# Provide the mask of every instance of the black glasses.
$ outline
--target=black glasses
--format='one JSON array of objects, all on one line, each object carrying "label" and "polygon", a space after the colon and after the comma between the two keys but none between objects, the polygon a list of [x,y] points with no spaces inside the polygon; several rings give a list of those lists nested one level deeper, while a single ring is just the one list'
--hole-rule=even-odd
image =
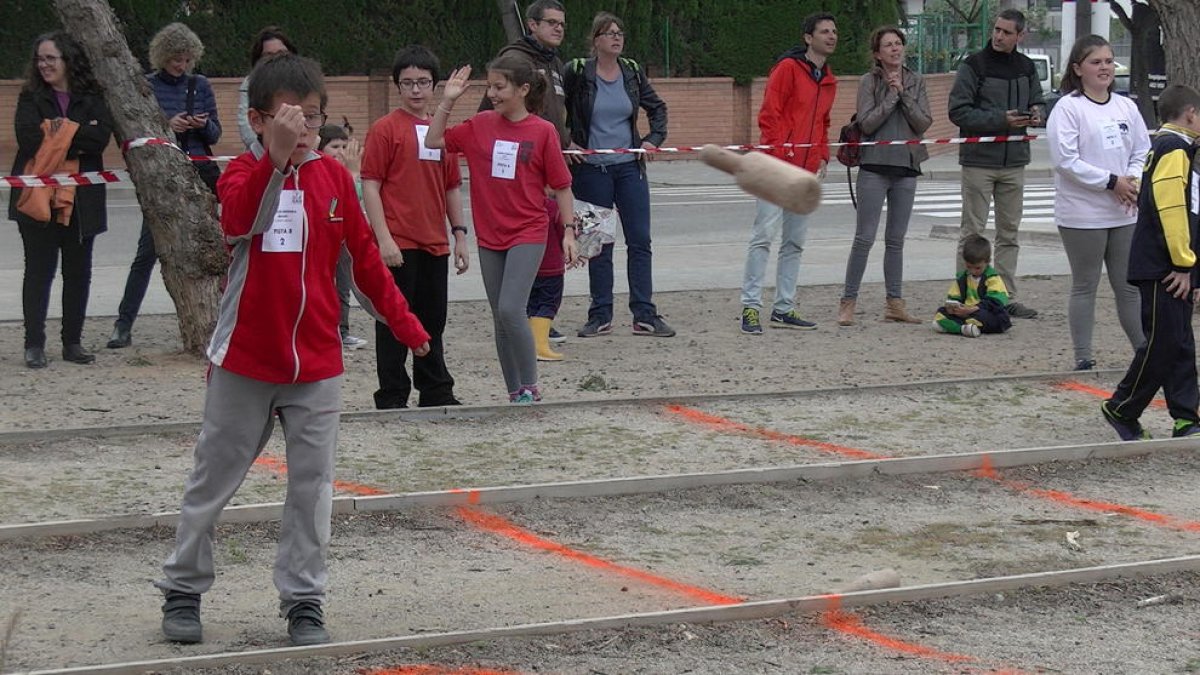
[{"label": "black glasses", "polygon": [[418,79],[403,79],[398,81],[398,87],[403,90],[409,90],[415,88],[419,90],[427,89],[433,85],[433,80],[429,78],[422,78]]},{"label": "black glasses", "polygon": [[600,33],[595,37],[606,37],[612,39],[623,39],[626,34],[622,31],[610,31],[606,32]]},{"label": "black glasses", "polygon": [[[303,115],[305,127],[309,129],[320,129],[326,122],[329,115],[323,113],[308,113]],[[258,110],[263,117],[271,118],[275,118],[276,114]]]},{"label": "black glasses", "polygon": [[563,28],[565,29],[566,23],[567,22],[554,19],[538,19],[537,21],[540,23],[545,23],[549,25],[552,29]]}]

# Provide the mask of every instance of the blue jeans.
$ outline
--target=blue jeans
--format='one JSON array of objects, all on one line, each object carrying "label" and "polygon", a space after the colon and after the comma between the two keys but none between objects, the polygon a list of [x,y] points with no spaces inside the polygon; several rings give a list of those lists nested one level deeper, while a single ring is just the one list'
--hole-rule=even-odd
[{"label": "blue jeans", "polygon": [[[611,208],[615,205],[619,213],[627,249],[627,275],[630,292],[629,306],[635,321],[649,321],[659,313],[651,299],[653,294],[649,186],[641,162],[633,161],[614,165],[577,164],[572,167],[574,197],[603,208]],[[613,317],[613,244],[603,246],[601,253],[588,261],[591,303],[588,315],[590,322],[610,323]]]},{"label": "blue jeans", "polygon": [[118,317],[114,324],[130,330],[138,315],[152,275],[157,259],[155,244],[149,227],[143,223],[139,237],[136,254],[129,271],[123,296],[118,309]]},{"label": "blue jeans", "polygon": [[794,299],[800,261],[807,233],[807,216],[787,211],[759,198],[745,265],[741,304],[747,308],[762,309],[762,297],[763,283],[772,240],[777,229],[782,231],[776,274],[776,287],[773,312],[786,313],[794,309]]}]

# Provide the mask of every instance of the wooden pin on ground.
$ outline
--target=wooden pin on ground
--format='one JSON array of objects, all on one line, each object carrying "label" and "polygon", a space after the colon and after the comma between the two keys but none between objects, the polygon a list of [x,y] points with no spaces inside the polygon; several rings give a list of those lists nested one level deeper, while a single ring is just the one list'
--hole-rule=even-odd
[{"label": "wooden pin on ground", "polygon": [[821,184],[816,175],[801,168],[762,152],[752,152],[742,155],[709,143],[702,147],[699,153],[700,159],[706,164],[734,176],[739,187],[748,193],[789,211],[800,214],[812,213],[819,205],[821,200]]},{"label": "wooden pin on ground", "polygon": [[832,594],[843,594],[855,592],[896,588],[900,586],[900,579],[898,574],[893,568],[886,568],[868,573],[858,577],[845,584],[831,590]]}]

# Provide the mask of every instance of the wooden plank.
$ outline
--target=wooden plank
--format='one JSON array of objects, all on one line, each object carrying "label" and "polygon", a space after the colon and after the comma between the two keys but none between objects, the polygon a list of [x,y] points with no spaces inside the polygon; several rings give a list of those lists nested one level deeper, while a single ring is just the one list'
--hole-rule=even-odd
[{"label": "wooden plank", "polygon": [[211,654],[169,659],[151,660],[36,671],[27,675],[62,675],[80,673],[95,673],[107,675],[130,675],[176,668],[216,668],[229,666],[272,663],[287,659],[318,657],[339,657],[383,652],[402,648],[415,649],[528,637],[673,624],[748,621],[793,614],[812,614],[839,607],[843,608],[950,598],[1032,588],[1092,583],[1120,578],[1142,577],[1200,570],[1200,555],[1174,558],[914,586],[832,595],[807,596],[673,610],[439,633],[413,635],[334,643],[309,647],[296,647]]},{"label": "wooden plank", "polygon": [[[1120,458],[1200,448],[1200,439],[1192,438],[1154,440],[1132,443],[1122,442],[896,458],[739,469],[724,471],[545,483],[358,497],[343,497],[334,499],[334,513],[387,512],[423,507],[502,504],[544,499],[574,499],[621,496],[734,485],[778,482],[868,479],[881,475],[891,476],[969,471],[980,469],[987,464],[997,469],[1065,461]],[[178,512],[166,512],[149,516],[123,516],[90,520],[75,520],[0,526],[0,541],[34,537],[78,535],[120,529],[160,526],[175,527]],[[228,507],[222,515],[221,523],[245,523],[277,520],[282,512],[282,502]]]},{"label": "wooden plank", "polygon": [[[952,378],[899,383],[754,392],[734,394],[698,394],[651,397],[624,397],[544,402],[531,406],[494,405],[404,409],[396,410],[342,412],[341,419],[346,422],[410,421],[429,419],[461,420],[500,415],[524,415],[540,411],[569,410],[580,408],[635,406],[642,407],[672,404],[696,404],[712,402],[827,396],[853,393],[876,394],[905,390],[917,390],[960,385],[980,385],[980,378]],[[181,434],[199,434],[200,422],[194,421],[101,427],[8,431],[0,432],[0,446],[25,443],[54,441],[78,438],[109,438],[142,435]],[[1073,371],[1004,375],[988,378],[982,382],[997,383],[1048,380],[1099,380],[1099,376],[1120,372],[1095,370],[1082,373]]]}]

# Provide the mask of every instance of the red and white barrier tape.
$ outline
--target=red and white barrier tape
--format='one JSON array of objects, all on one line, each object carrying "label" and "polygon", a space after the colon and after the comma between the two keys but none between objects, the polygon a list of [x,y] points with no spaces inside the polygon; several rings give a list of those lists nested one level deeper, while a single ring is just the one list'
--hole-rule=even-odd
[{"label": "red and white barrier tape", "polygon": [[[745,144],[720,146],[726,149],[745,151],[785,148],[796,148],[800,149],[818,147],[910,145],[931,145],[1022,142],[1038,140],[1038,135],[1012,135],[881,141],[866,141],[855,143],[788,143],[776,145]],[[130,181],[128,172],[123,170],[44,175],[28,175],[0,177],[0,183],[19,188],[32,187],[54,187],[125,182]],[[564,154],[588,155],[605,154],[681,154],[698,152],[702,146],[677,146],[648,149],[637,148],[625,149],[595,149],[563,150]],[[122,147],[123,152],[150,145],[166,146],[179,149],[174,143],[161,138],[140,138],[125,142]],[[233,160],[235,156],[188,156],[192,161],[212,161],[225,162]]]}]

